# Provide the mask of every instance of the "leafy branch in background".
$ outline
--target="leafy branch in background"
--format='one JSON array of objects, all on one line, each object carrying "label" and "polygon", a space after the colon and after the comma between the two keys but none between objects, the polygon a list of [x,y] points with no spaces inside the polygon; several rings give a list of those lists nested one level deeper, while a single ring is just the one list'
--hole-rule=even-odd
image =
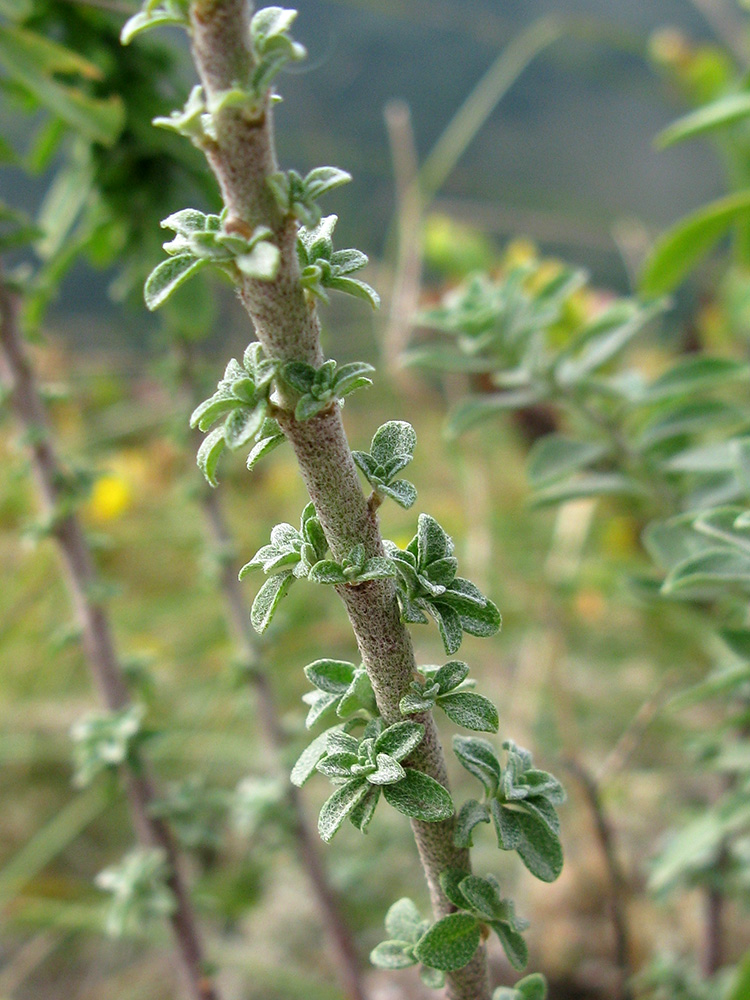
[{"label": "leafy branch in background", "polygon": [[[405,622],[427,622],[424,611],[436,619],[447,651],[455,652],[464,633],[488,636],[499,630],[500,616],[494,605],[458,573],[451,539],[435,520],[422,513],[414,540],[404,551],[382,541],[374,509],[387,495],[408,508],[417,495],[409,483],[392,479],[411,457],[416,437],[408,425],[393,422],[376,434],[369,453],[358,453],[358,463],[375,490],[370,502],[364,497],[336,402],[369,380],[370,366],[323,363],[316,300],[326,301],[329,290],[346,292],[377,306],[379,299],[368,284],[352,277],[368,260],[357,250],[333,250],[334,215],[301,230],[297,223],[317,220],[316,196],[349,177],[328,167],[304,178],[277,170],[270,120],[275,96],[271,83],[284,64],[305,54],[287,33],[297,13],[273,6],[253,13],[246,38],[243,0],[229,0],[219,13],[207,0],[197,0],[189,6],[192,46],[202,88],[179,127],[206,152],[224,197],[224,233],[263,234],[257,245],[275,246],[279,256],[274,271],[226,267],[254,324],[259,343],[270,366],[268,383],[254,379],[243,396],[249,365],[230,367],[216,395],[201,406],[193,418],[207,429],[217,419],[225,421],[202,445],[200,461],[211,483],[230,421],[243,424],[234,441],[245,445],[271,417],[292,446],[311,498],[299,528],[277,524],[269,541],[241,571],[262,567],[268,578],[253,604],[254,627],[265,630],[292,582],[300,577],[333,585],[345,605],[362,655],[364,675],[354,665],[328,660],[309,665],[309,675],[323,697],[313,696],[310,723],[334,708],[342,722],[317,738],[296,764],[292,779],[301,785],[317,768],[338,786],[321,811],[318,829],[327,841],[348,816],[362,830],[369,823],[380,795],[410,818],[431,892],[436,921],[426,940],[434,942],[458,921],[473,928],[458,955],[444,961],[448,995],[456,1000],[489,1000],[486,960],[475,914],[458,914],[440,878],[449,870],[471,875],[468,851],[454,842],[454,807],[446,785],[445,764],[430,710],[422,709],[413,721],[402,719],[402,699],[415,696],[416,666]],[[498,717],[478,696],[462,695],[445,672],[432,694],[463,720],[494,730]],[[200,246],[188,232],[166,249],[184,257],[184,275],[189,278],[217,240],[200,227]],[[147,282],[147,304],[160,306],[181,281],[165,261]],[[221,254],[235,250],[221,236]],[[505,912],[510,930],[518,929],[509,911]],[[142,13],[148,16],[157,9],[147,3]],[[171,218],[192,218],[189,209]],[[368,677],[373,698],[363,688]]]},{"label": "leafy branch in background", "polygon": [[[647,525],[643,537],[644,548],[653,560],[651,571],[636,582],[641,595],[652,600],[695,601],[695,625],[731,638],[731,651],[739,660],[728,666],[726,653],[719,652],[717,673],[677,701],[686,705],[722,694],[737,697],[741,719],[748,653],[745,595],[750,585],[746,506],[749,494],[746,390],[750,368],[744,360],[701,352],[669,360],[661,374],[648,376],[627,361],[626,350],[664,307],[622,299],[600,307],[588,292],[589,307],[581,314],[582,275],[563,265],[529,260],[492,279],[479,275],[445,295],[441,303],[422,316],[444,338],[408,352],[408,363],[488,378],[492,388],[461,401],[448,417],[447,430],[452,437],[493,418],[539,404],[553,408],[557,429],[536,440],[527,459],[532,504],[550,506],[587,496],[608,504],[626,500]],[[466,803],[457,821],[467,844],[476,826],[494,819],[501,847],[514,844],[527,827],[534,830],[532,841],[518,850],[533,872],[545,878],[534,857],[535,844],[556,838],[555,798],[560,794],[556,781],[533,771],[525,757],[506,743],[513,767],[503,769],[483,740],[460,738],[459,759],[485,784],[486,801]],[[740,803],[748,774],[728,762],[731,790],[674,841],[654,876],[657,885],[677,884],[681,872],[707,886],[722,878],[725,891],[732,891],[730,858],[739,847],[734,842],[743,822]],[[705,957],[704,974],[711,977],[721,963],[722,943]],[[722,760],[722,739],[714,732],[708,757],[716,765]],[[739,722],[731,727],[735,739],[745,739]],[[523,775],[535,775],[528,786]]]}]

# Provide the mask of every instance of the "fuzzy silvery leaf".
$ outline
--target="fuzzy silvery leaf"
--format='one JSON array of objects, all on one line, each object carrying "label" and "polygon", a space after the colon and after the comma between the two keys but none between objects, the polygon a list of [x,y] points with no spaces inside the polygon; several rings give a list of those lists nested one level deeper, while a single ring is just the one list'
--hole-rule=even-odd
[{"label": "fuzzy silvery leaf", "polygon": [[273,280],[278,272],[280,261],[280,251],[276,246],[266,240],[261,240],[248,253],[238,254],[235,259],[236,266],[243,275],[260,280],[267,281]]},{"label": "fuzzy silvery leaf", "polygon": [[434,779],[423,773],[407,768],[404,778],[397,783],[383,786],[383,794],[389,804],[405,815],[428,822],[437,822],[448,819],[454,814],[454,806],[449,792]]},{"label": "fuzzy silvery leaf", "polygon": [[469,673],[469,667],[464,661],[452,660],[442,665],[438,671],[431,675],[430,680],[439,686],[439,695],[444,695],[454,691],[457,688],[465,681]]},{"label": "fuzzy silvery leaf", "polygon": [[169,258],[161,262],[150,274],[144,287],[144,298],[147,308],[152,311],[163,305],[172,294],[183,284],[208,264],[208,260],[196,258],[192,253],[185,253]]},{"label": "fuzzy silvery leaf", "polygon": [[468,903],[461,891],[460,886],[462,882],[466,877],[468,873],[459,869],[449,868],[440,873],[439,879],[441,887],[449,900],[457,907],[464,910],[468,909]]},{"label": "fuzzy silvery leaf", "polygon": [[427,988],[435,990],[443,989],[445,985],[445,972],[422,965],[419,971],[419,976],[421,981]]},{"label": "fuzzy silvery leaf", "polygon": [[364,797],[370,787],[365,778],[355,778],[338,788],[324,804],[319,815],[318,824],[318,830],[322,840],[326,843],[330,841],[347,817]]},{"label": "fuzzy silvery leaf", "polygon": [[141,11],[128,19],[121,30],[120,37],[121,44],[128,45],[136,36],[145,31],[163,25],[175,25],[189,27],[188,0],[146,0],[142,7]]},{"label": "fuzzy silvery leaf", "polygon": [[347,584],[348,578],[340,565],[331,559],[317,562],[310,570],[309,579],[313,582],[321,584],[336,585]]},{"label": "fuzzy silvery leaf", "polygon": [[285,437],[278,424],[274,419],[266,418],[261,426],[257,441],[249,453],[247,461],[247,466],[248,470],[252,470],[259,461],[285,441]]},{"label": "fuzzy silvery leaf", "polygon": [[490,925],[502,944],[505,954],[513,968],[520,971],[528,964],[528,947],[522,935],[507,923],[491,920]]},{"label": "fuzzy silvery leaf", "polygon": [[460,763],[475,777],[481,781],[489,795],[494,795],[499,787],[501,779],[501,766],[492,744],[482,738],[454,736],[453,741],[453,749]]},{"label": "fuzzy silvery leaf", "polygon": [[373,949],[370,954],[370,961],[378,968],[389,970],[405,969],[418,963],[414,955],[413,946],[409,942],[396,939],[382,942]]},{"label": "fuzzy silvery leaf", "polygon": [[424,736],[424,725],[408,721],[396,723],[385,729],[375,741],[374,747],[375,753],[385,753],[400,761],[409,755],[421,742]]},{"label": "fuzzy silvery leaf", "polygon": [[480,943],[480,926],[475,917],[465,913],[453,913],[434,923],[415,946],[415,956],[427,966],[444,971],[452,971],[463,968],[470,962]]},{"label": "fuzzy silvery leaf", "polygon": [[255,631],[262,634],[268,627],[282,599],[288,592],[295,578],[292,573],[279,573],[269,577],[258,592],[251,608],[251,622]]},{"label": "fuzzy silvery leaf", "polygon": [[549,828],[547,824],[527,812],[517,811],[494,800],[491,805],[498,836],[499,846],[503,849],[516,851],[529,871],[543,882],[555,881],[563,868],[563,854],[559,839]]},{"label": "fuzzy silvery leaf", "polygon": [[302,753],[292,768],[290,779],[295,786],[300,787],[315,773],[318,763],[327,752],[328,732],[324,732],[314,739]]},{"label": "fuzzy silvery leaf", "polygon": [[381,790],[377,785],[371,785],[366,794],[357,804],[349,815],[349,820],[361,833],[366,834],[368,826],[373,817],[380,798]]},{"label": "fuzzy silvery leaf", "polygon": [[490,812],[488,806],[475,800],[469,800],[462,805],[457,817],[454,838],[455,846],[466,848],[473,847],[473,830],[480,823],[490,823]]},{"label": "fuzzy silvery leaf", "polygon": [[405,941],[415,944],[424,931],[423,922],[418,909],[411,899],[405,897],[392,904],[385,917],[385,929],[391,939]]},{"label": "fuzzy silvery leaf", "polygon": [[322,691],[334,694],[344,694],[353,680],[355,670],[355,665],[346,661],[340,661],[328,659],[321,659],[313,662],[304,668],[305,675],[309,681]]},{"label": "fuzzy silvery leaf", "polygon": [[454,723],[474,731],[497,732],[499,725],[499,716],[496,708],[490,700],[480,695],[468,692],[460,692],[439,697],[437,702],[439,706]]},{"label": "fuzzy silvery leaf", "polygon": [[377,764],[377,770],[367,775],[368,782],[375,785],[390,785],[400,781],[405,777],[405,772],[402,766],[392,757],[385,753],[378,753],[376,758]]},{"label": "fuzzy silvery leaf", "polygon": [[499,884],[493,876],[482,877],[475,875],[465,875],[460,884],[460,892],[467,905],[463,906],[481,918],[487,920],[506,919],[508,901],[502,897]]},{"label": "fuzzy silvery leaf", "polygon": [[348,275],[365,266],[368,258],[358,250],[333,251],[332,235],[338,218],[334,215],[323,218],[316,227],[300,229],[297,249],[303,287],[309,292],[327,302],[326,288],[331,288],[362,298],[376,308],[380,305],[379,295],[368,285]]}]

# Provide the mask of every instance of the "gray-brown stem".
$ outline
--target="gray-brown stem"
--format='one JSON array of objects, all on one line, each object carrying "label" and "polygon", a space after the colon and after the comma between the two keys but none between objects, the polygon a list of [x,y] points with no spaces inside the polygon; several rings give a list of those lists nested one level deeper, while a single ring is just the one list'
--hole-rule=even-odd
[{"label": "gray-brown stem", "polygon": [[[300,283],[295,249],[296,222],[282,216],[270,196],[265,179],[277,169],[269,105],[261,121],[250,121],[240,108],[227,108],[215,116],[216,140],[205,151],[218,180],[229,215],[249,225],[268,224],[282,253],[278,278],[268,283],[245,278],[239,291],[241,299],[254,324],[258,339],[269,356],[319,365],[322,360],[317,312],[307,301]],[[306,422],[297,422],[290,409],[278,412],[279,421],[294,450],[303,477],[334,556],[340,560],[355,543],[364,542],[369,557],[383,552],[377,516],[364,497],[337,405]],[[386,725],[400,719],[399,702],[408,690],[416,668],[410,637],[400,618],[394,584],[389,580],[336,588],[347,609],[365,667],[372,681],[378,706]],[[207,99],[233,86],[247,84],[252,64],[247,27],[246,0],[195,0],[191,11],[194,58]],[[448,866],[470,871],[469,852],[453,845],[454,820],[433,824],[415,820],[412,825],[436,917],[444,916],[455,909],[442,892],[438,877]],[[453,1000],[489,1000],[486,954],[482,946],[466,968],[447,975],[447,995]],[[432,717],[424,714],[425,737],[408,763],[447,786],[445,759]]]},{"label": "gray-brown stem", "polygon": [[[51,433],[34,374],[25,353],[18,324],[18,303],[3,282],[0,272],[0,355],[2,380],[9,390],[12,409],[30,441],[31,464],[44,515],[54,523],[53,532],[61,555],[67,585],[82,633],[84,650],[102,703],[110,712],[126,708],[131,701],[117,658],[112,631],[106,609],[92,597],[97,572],[79,519],[73,514],[58,518],[59,505],[63,495],[63,471],[51,440]],[[191,1000],[220,1000],[215,988],[207,976],[204,952],[189,894],[171,832],[163,821],[152,816],[151,808],[157,796],[144,761],[137,761],[135,768],[123,768],[123,782],[136,835],[143,845],[164,850],[169,869],[168,883],[175,900],[175,909],[170,919],[175,941],[175,953],[184,984],[185,994]]]}]

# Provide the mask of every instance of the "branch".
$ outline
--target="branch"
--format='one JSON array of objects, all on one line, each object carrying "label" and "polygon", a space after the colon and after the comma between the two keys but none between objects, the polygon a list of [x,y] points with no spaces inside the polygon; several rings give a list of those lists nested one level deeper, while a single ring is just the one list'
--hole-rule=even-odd
[{"label": "branch", "polygon": [[[250,226],[267,225],[282,256],[277,276],[271,283],[244,277],[240,286],[240,297],[255,326],[257,337],[269,357],[303,361],[318,367],[323,361],[318,314],[307,302],[300,282],[296,251],[297,225],[293,217],[283,217],[264,182],[277,168],[269,108],[260,119],[250,119],[238,109],[226,107],[215,115],[216,139],[205,150],[220,186],[229,217]],[[295,453],[302,475],[333,554],[340,562],[356,543],[363,543],[368,557],[384,554],[377,518],[364,497],[337,406],[302,423],[295,419],[289,400],[282,397],[277,418]],[[393,581],[380,579],[352,587],[336,587],[344,603],[385,725],[401,721],[399,702],[408,692],[416,666],[410,636],[401,621]],[[208,102],[234,87],[248,85],[252,63],[248,40],[247,6],[244,0],[197,0],[192,6],[193,54]],[[469,853],[453,845],[455,819],[432,824],[413,819],[412,826],[437,918],[455,910],[440,887],[439,874],[449,867],[470,871]],[[448,975],[448,995],[454,1000],[490,1000],[485,949],[481,947],[467,967]],[[446,762],[430,712],[414,719],[425,726],[425,737],[408,763],[447,787]]]},{"label": "branch", "polygon": [[[136,835],[143,845],[163,849],[169,868],[168,884],[176,904],[170,919],[175,941],[175,952],[184,983],[185,995],[192,1000],[219,1000],[219,996],[205,972],[206,964],[196,919],[174,841],[166,824],[152,815],[151,808],[157,797],[145,762],[137,761],[135,766],[122,768],[122,778]],[[5,284],[0,273],[0,356],[2,380],[10,392],[10,404],[18,421],[27,433],[32,467],[43,512],[51,521],[56,518],[62,496],[63,470],[51,440],[51,432],[33,371],[25,354],[18,322],[18,301]],[[53,532],[62,559],[67,585],[82,632],[84,649],[101,702],[110,711],[119,711],[129,706],[130,700],[125,680],[117,659],[110,620],[104,607],[92,597],[96,576],[93,560],[80,522],[74,513],[55,520]]]}]

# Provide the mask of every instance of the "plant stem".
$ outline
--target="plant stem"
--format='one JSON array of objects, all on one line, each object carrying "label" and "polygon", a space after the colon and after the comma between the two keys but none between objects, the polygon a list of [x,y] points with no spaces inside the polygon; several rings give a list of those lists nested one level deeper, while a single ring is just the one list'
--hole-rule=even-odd
[{"label": "plant stem", "polygon": [[[118,663],[110,620],[104,607],[93,595],[97,578],[93,560],[80,520],[72,512],[60,517],[60,504],[64,496],[64,472],[51,440],[51,432],[34,373],[25,354],[18,319],[18,301],[5,284],[0,273],[0,357],[3,381],[10,392],[10,404],[29,441],[31,464],[44,515],[53,525],[53,533],[61,555],[68,589],[82,633],[84,651],[101,701],[109,711],[119,711],[129,706],[130,700],[124,676]],[[137,839],[144,845],[163,849],[169,869],[168,885],[175,899],[175,909],[170,919],[175,941],[175,953],[184,982],[185,996],[193,1000],[218,1000],[218,994],[207,975],[203,948],[194,912],[174,841],[166,824],[150,813],[157,796],[145,762],[137,761],[135,766],[122,767],[122,778]]]},{"label": "plant stem", "polygon": [[[205,150],[221,189],[229,219],[235,218],[251,226],[268,225],[281,252],[280,272],[272,283],[243,278],[239,295],[255,326],[257,337],[268,356],[320,365],[323,359],[317,310],[307,302],[299,278],[296,250],[297,223],[293,217],[282,217],[266,185],[266,178],[277,169],[271,122],[270,105],[260,120],[249,120],[238,108],[226,108],[215,115],[216,140]],[[303,423],[295,420],[289,399],[282,397],[277,418],[294,451],[304,480],[335,559],[341,560],[357,542],[364,544],[368,557],[384,553],[377,517],[365,500],[343,426],[338,405]],[[336,588],[345,605],[385,725],[400,721],[399,700],[407,693],[416,667],[410,636],[401,621],[393,580]],[[244,0],[195,0],[191,8],[194,59],[208,101],[231,87],[248,86],[253,59],[248,46],[248,6]],[[470,871],[469,853],[453,844],[454,820],[432,823],[414,820],[412,826],[437,918],[454,910],[438,882],[441,872],[450,867]],[[485,950],[482,946],[467,967],[447,975],[447,993],[451,1000],[490,1000]],[[425,737],[408,763],[447,786],[445,759],[431,714],[417,717],[425,728]]]}]

